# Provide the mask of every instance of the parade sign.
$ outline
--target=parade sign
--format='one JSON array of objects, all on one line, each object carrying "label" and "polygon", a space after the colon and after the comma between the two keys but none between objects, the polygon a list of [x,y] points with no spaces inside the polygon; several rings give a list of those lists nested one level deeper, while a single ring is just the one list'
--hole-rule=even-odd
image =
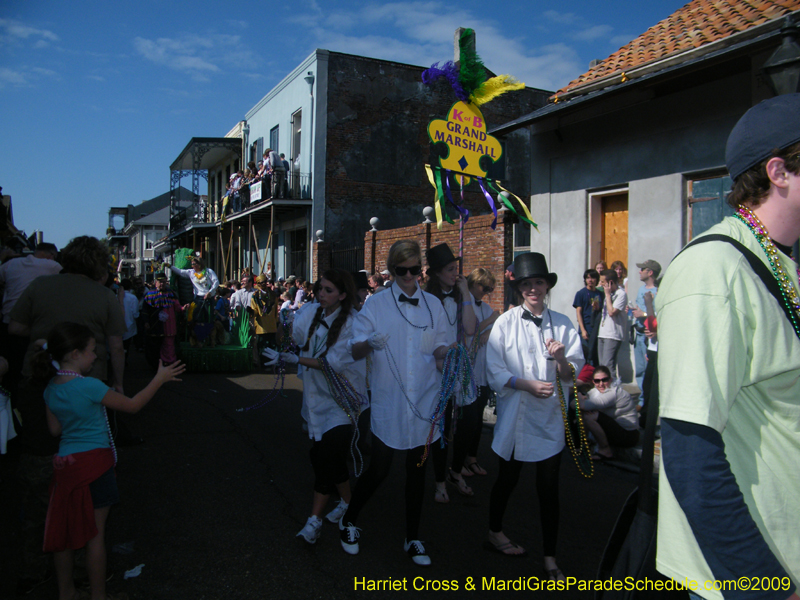
[{"label": "parade sign", "polygon": [[[493,163],[500,159],[502,149],[499,141],[486,133],[486,125],[480,109],[473,104],[460,101],[453,105],[448,114],[447,120],[437,119],[429,122],[428,133],[432,142],[446,146],[447,154],[439,160],[442,168],[455,172],[478,177],[486,177],[486,170],[481,165],[481,158],[485,156]],[[488,168],[489,164],[485,159],[483,164]]]},{"label": "parade sign", "polygon": [[253,203],[262,200],[262,182],[260,181],[250,185],[250,202]]}]

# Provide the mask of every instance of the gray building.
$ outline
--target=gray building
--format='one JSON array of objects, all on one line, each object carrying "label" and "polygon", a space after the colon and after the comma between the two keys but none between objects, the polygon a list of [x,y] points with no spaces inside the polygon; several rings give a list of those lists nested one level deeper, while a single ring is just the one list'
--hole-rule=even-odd
[{"label": "gray building", "polygon": [[559,274],[559,284],[552,292],[552,308],[575,318],[572,302],[575,292],[583,285],[582,272],[600,260],[622,260],[630,271],[629,294],[634,299],[640,285],[635,263],[654,258],[665,268],[686,242],[731,212],[723,201],[731,183],[725,167],[725,142],[732,127],[748,108],[775,93],[763,68],[786,36],[796,35],[796,30],[781,30],[800,9],[800,1],[764,0],[764,10],[750,10],[746,2],[735,0],[693,0],[550,97],[549,105],[490,130],[496,136],[524,129],[530,134],[531,210],[540,230],[531,238],[530,249],[544,253],[552,270]]}]

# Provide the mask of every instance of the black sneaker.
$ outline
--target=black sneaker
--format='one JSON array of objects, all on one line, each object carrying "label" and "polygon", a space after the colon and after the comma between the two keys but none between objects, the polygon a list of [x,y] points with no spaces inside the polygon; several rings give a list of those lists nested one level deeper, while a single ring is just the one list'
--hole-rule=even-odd
[{"label": "black sneaker", "polygon": [[339,524],[341,545],[347,554],[354,555],[358,554],[359,550],[359,545],[358,541],[361,533],[361,529],[348,522],[347,525],[343,525],[341,520]]},{"label": "black sneaker", "polygon": [[431,566],[431,559],[427,554],[421,541],[417,540],[413,540],[409,542],[407,540],[404,544],[404,549],[412,559],[414,563],[420,566]]}]

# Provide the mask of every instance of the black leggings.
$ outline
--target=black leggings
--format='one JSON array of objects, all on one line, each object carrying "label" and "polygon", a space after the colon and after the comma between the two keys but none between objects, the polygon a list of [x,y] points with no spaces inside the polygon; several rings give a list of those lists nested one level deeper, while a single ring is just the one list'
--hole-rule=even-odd
[{"label": "black leggings", "polygon": [[[445,481],[447,467],[446,467],[448,451],[451,444],[455,443],[453,437],[452,430],[453,396],[448,400],[445,412],[445,421],[444,434],[446,445],[442,446],[442,440],[440,439],[431,443],[431,454],[436,482],[441,483]],[[461,409],[456,408],[456,417]],[[457,423],[460,425],[460,418]]]},{"label": "black leggings", "polygon": [[[355,524],[360,513],[371,497],[389,473],[394,455],[401,451],[388,447],[373,431],[372,440],[372,450],[370,464],[366,471],[357,482],[349,507],[342,520],[344,524],[350,523]],[[425,466],[428,461],[420,467],[417,466],[423,455],[425,447],[421,446],[405,450],[406,483],[405,488],[406,540],[419,540],[419,529],[424,495],[425,473]]]},{"label": "black leggings", "polygon": [[454,443],[452,469],[459,474],[467,456],[477,457],[483,423],[484,410],[492,393],[490,386],[479,386],[477,399],[470,405],[463,407],[457,429]]},{"label": "black leggings", "polygon": [[[555,556],[558,532],[559,510],[559,476],[561,452],[551,457],[534,463],[536,467],[536,487],[539,504],[544,556]],[[497,533],[503,530],[502,521],[510,496],[518,482],[521,470],[524,463],[514,459],[513,455],[509,462],[499,457],[499,470],[497,479],[492,489],[490,497],[490,531]]]},{"label": "black leggings", "polygon": [[324,433],[320,441],[315,441],[309,453],[311,462],[315,475],[314,491],[324,495],[331,495],[338,485],[349,480],[349,473],[347,465],[347,457],[353,435],[353,428],[349,425],[341,425],[333,428]]},{"label": "black leggings", "polygon": [[[455,425],[455,434],[451,434],[452,397],[448,403],[445,426],[445,433],[448,439],[452,439],[453,459],[450,468],[459,475],[467,456],[477,456],[483,422],[483,414],[492,390],[487,386],[480,386],[478,390],[478,396],[474,402],[464,407],[456,408],[457,421]],[[445,482],[448,445],[441,449],[441,444],[438,440],[431,447],[436,482]]]}]

